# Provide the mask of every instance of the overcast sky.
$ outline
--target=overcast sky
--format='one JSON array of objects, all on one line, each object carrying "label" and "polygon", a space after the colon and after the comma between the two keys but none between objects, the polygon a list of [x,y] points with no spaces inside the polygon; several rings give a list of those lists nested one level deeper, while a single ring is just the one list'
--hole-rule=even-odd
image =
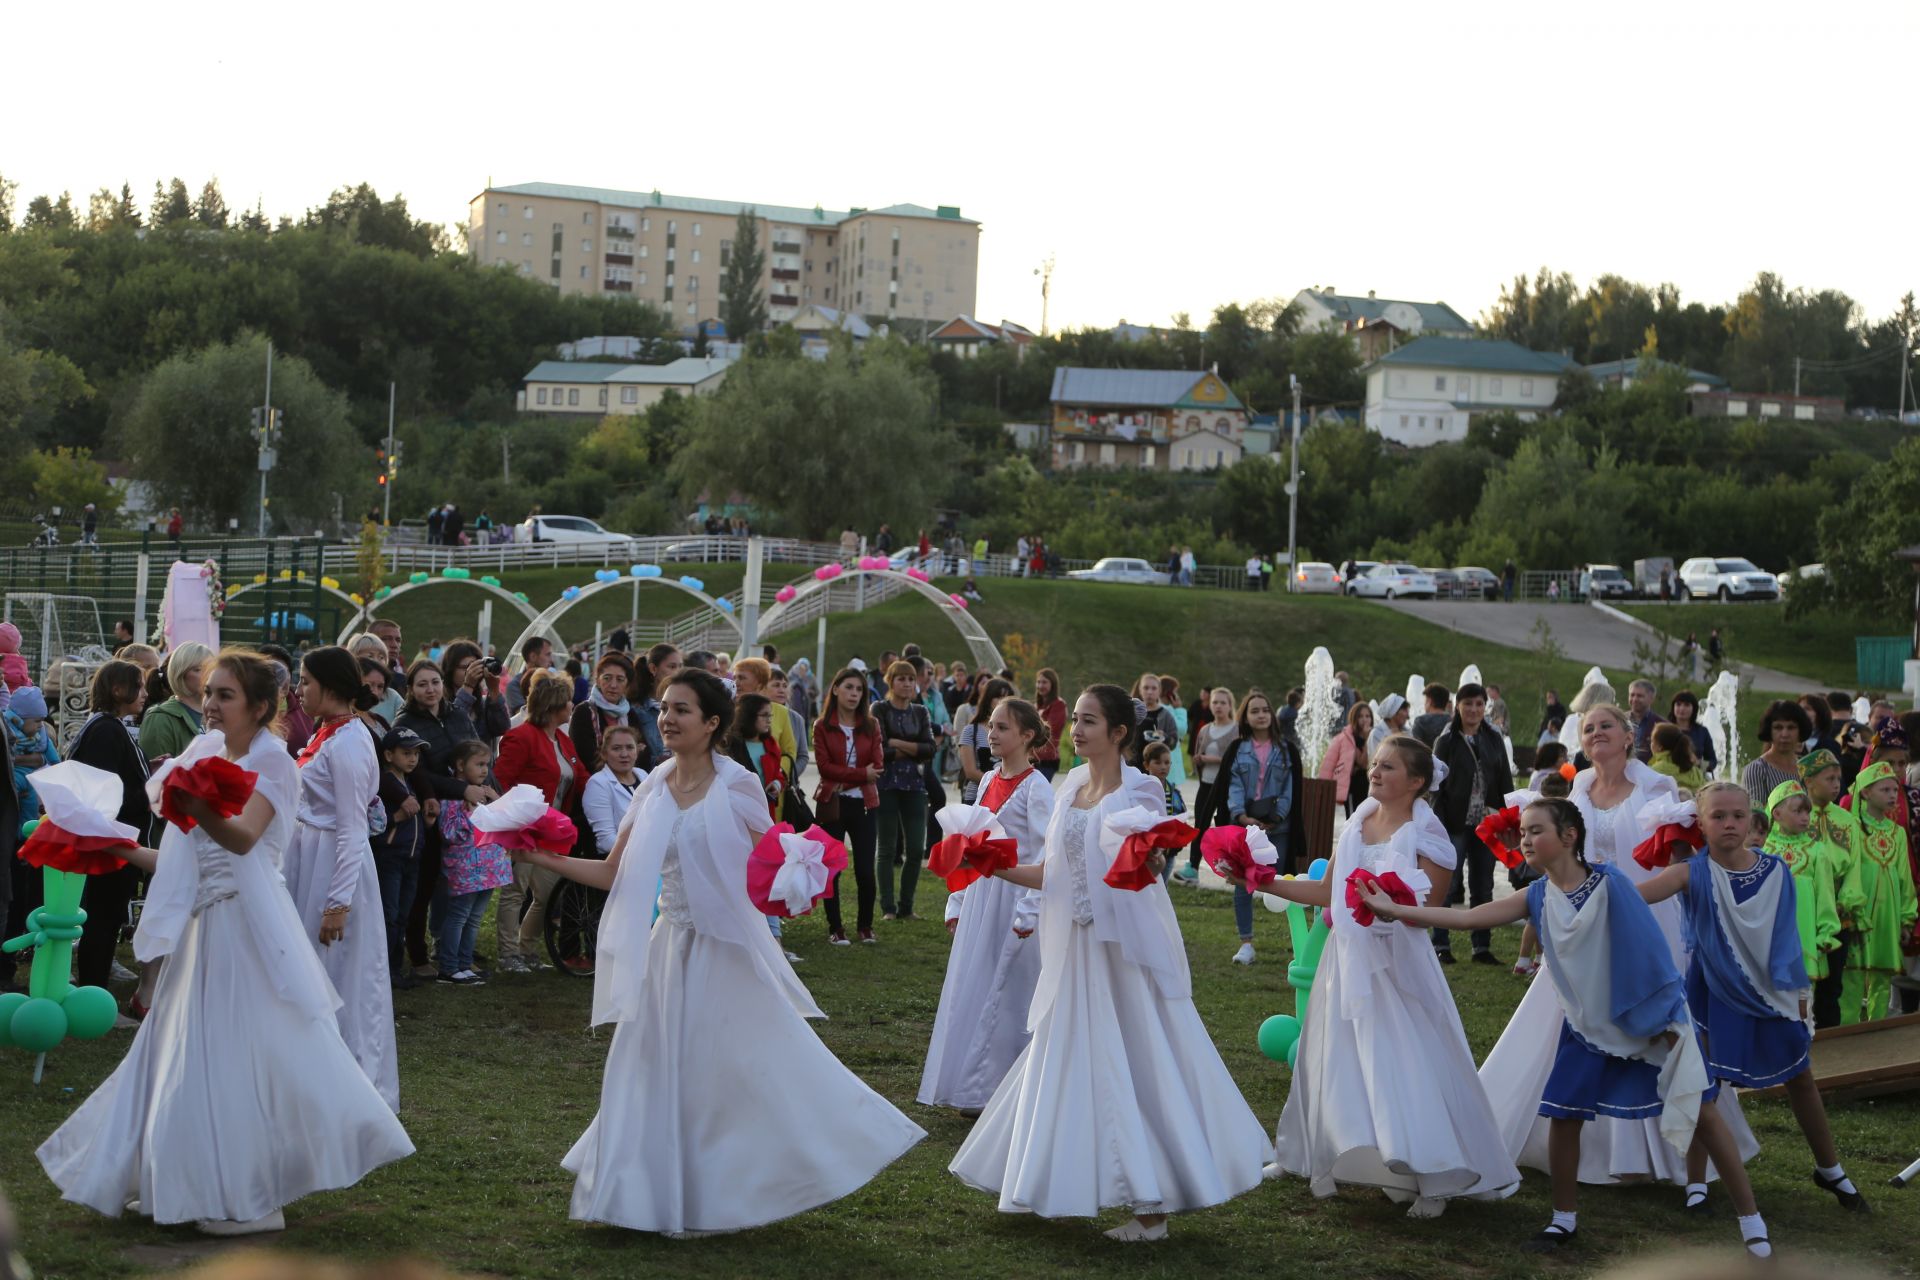
[{"label": "overcast sky", "polygon": [[701,7],[648,4],[205,4],[11,7],[6,18],[9,99],[0,168],[29,197],[130,181],[144,206],[156,178],[219,176],[230,205],[296,213],[348,182],[404,193],[416,216],[455,224],[485,184],[548,181],[805,206],[955,204],[983,223],[978,313],[1039,326],[1038,263],[1055,254],[1051,326],[1147,323],[1313,285],[1450,304],[1474,319],[1512,276],[1548,264],[1585,282],[1601,272],[1678,285],[1687,300],[1728,301],[1762,268],[1796,286],[1841,288],[1877,319],[1920,282],[1912,74],[1920,43],[1920,3],[1890,2],[1430,3],[1007,4],[741,3]]}]

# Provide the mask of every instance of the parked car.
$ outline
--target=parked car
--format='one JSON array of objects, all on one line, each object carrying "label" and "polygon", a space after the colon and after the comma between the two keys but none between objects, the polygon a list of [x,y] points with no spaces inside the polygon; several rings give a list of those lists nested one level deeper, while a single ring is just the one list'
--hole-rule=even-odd
[{"label": "parked car", "polygon": [[1341,594],[1344,584],[1341,575],[1336,567],[1326,562],[1303,562],[1296,568],[1294,591],[1305,594]]},{"label": "parked car", "polygon": [[1427,568],[1420,570],[1434,580],[1437,598],[1452,599],[1462,594],[1460,580],[1452,570],[1441,568]]},{"label": "parked car", "polygon": [[1166,571],[1156,568],[1144,559],[1116,557],[1100,558],[1091,569],[1069,571],[1067,576],[1074,580],[1148,585],[1165,584],[1167,580]]},{"label": "parked car", "polygon": [[1780,593],[1779,582],[1773,575],[1759,569],[1746,559],[1737,557],[1697,557],[1688,560],[1681,566],[1680,579],[1688,595],[1695,599],[1717,599],[1724,603],[1733,601],[1776,600]]},{"label": "parked car", "polygon": [[1433,578],[1415,565],[1407,564],[1381,563],[1375,565],[1364,574],[1358,574],[1347,586],[1347,595],[1391,599],[1401,598],[1433,598],[1437,592]]},{"label": "parked car", "polygon": [[1579,586],[1580,597],[1584,599],[1619,600],[1631,599],[1635,594],[1633,584],[1624,571],[1619,566],[1604,564],[1590,564],[1582,570]]},{"label": "parked car", "polygon": [[1826,569],[1824,563],[1816,562],[1791,569],[1777,576],[1778,590],[1783,596],[1799,584],[1826,578]]},{"label": "parked car", "polygon": [[630,549],[632,537],[607,530],[591,519],[579,516],[542,514],[528,518],[516,527],[515,542],[546,542],[603,546],[621,550]]},{"label": "parked car", "polygon": [[1634,561],[1632,579],[1641,597],[1659,600],[1662,571],[1668,575],[1668,583],[1671,593],[1677,598],[1681,589],[1675,569],[1675,563],[1670,557],[1658,556]]},{"label": "parked car", "polygon": [[1452,570],[1460,582],[1464,595],[1468,598],[1478,598],[1488,601],[1498,600],[1501,595],[1500,578],[1487,568],[1474,566],[1464,566]]}]

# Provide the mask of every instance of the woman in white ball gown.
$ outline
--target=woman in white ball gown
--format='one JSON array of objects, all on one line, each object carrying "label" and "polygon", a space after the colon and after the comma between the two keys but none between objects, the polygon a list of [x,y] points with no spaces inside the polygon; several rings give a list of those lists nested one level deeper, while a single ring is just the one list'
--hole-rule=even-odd
[{"label": "woman in white ball gown", "polygon": [[[373,1169],[411,1154],[414,1148],[392,1111],[355,1063],[335,1023],[336,996],[307,938],[276,865],[291,834],[299,780],[284,741],[267,729],[279,701],[274,665],[254,654],[227,651],[212,662],[204,687],[206,729],[169,769],[218,754],[259,776],[243,811],[225,820],[197,799],[185,806],[199,825],[190,834],[166,823],[159,850],[134,851],[154,875],[134,943],[137,955],[151,964],[165,957],[154,1004],[117,1069],[38,1150],[39,1159],[65,1198],[114,1217],[131,1207],[161,1223],[196,1222],[204,1232],[229,1235],[282,1229],[284,1206],[313,1192],[353,1185]],[[156,797],[166,777],[163,771],[149,785]]]},{"label": "woman in white ball gown", "polygon": [[[985,878],[947,896],[946,923],[954,939],[917,1101],[978,1113],[1029,1041],[1028,1015],[1040,968],[1040,945],[1031,938],[1037,921],[1037,895],[1000,878]],[[989,747],[998,762],[983,780],[978,808],[991,812],[996,835],[1015,841],[1020,864],[1038,865],[1044,851],[1045,834],[1055,809],[1052,785],[1031,763],[1031,753],[1048,741],[1046,723],[1032,703],[1004,697],[994,707],[987,724]],[[951,805],[943,814],[975,807]]]},{"label": "woman in white ball gown", "polygon": [[1118,686],[1096,684],[1079,697],[1071,718],[1074,748],[1086,762],[1066,777],[1048,833],[1045,862],[995,873],[1041,894],[1037,940],[1041,945],[1041,972],[1030,1014],[1031,1042],[1002,1081],[949,1167],[964,1183],[996,1195],[1002,1212],[1030,1212],[1045,1217],[1093,1216],[1107,1208],[1127,1208],[1135,1217],[1106,1234],[1122,1241],[1165,1240],[1167,1215],[1216,1205],[1256,1187],[1272,1151],[1264,1127],[1241,1096],[1195,1010],[1184,946],[1166,889],[1159,879],[1137,891],[1111,889],[1104,879],[1141,809],[1164,821],[1164,792],[1158,780],[1123,764],[1122,753],[1136,726],[1133,700]]},{"label": "woman in white ball gown", "polygon": [[[725,685],[705,671],[683,670],[665,687],[658,725],[670,757],[635,793],[613,851],[605,861],[514,853],[570,879],[610,891],[598,930],[592,1022],[617,1024],[601,1087],[600,1112],[562,1162],[576,1177],[571,1217],[682,1237],[752,1228],[805,1212],[856,1191],[925,1136],[924,1131],[844,1067],[804,1021],[822,1016],[747,894],[749,851],[772,824],[763,790],[754,775],[715,749],[733,713]],[[660,915],[649,933],[657,885]]]}]

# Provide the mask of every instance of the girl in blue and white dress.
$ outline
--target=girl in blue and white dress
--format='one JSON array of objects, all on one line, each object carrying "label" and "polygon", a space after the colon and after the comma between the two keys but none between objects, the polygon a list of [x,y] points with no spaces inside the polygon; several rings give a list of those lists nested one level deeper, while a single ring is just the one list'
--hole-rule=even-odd
[{"label": "girl in blue and white dress", "polygon": [[[351,1186],[373,1169],[411,1154],[414,1148],[392,1110],[356,1064],[335,1021],[337,998],[278,871],[292,833],[300,781],[284,740],[268,730],[278,704],[277,666],[253,654],[227,650],[208,666],[203,713],[207,727],[167,769],[219,755],[259,776],[242,812],[222,819],[197,798],[185,802],[198,827],[190,833],[165,823],[159,850],[135,850],[128,859],[153,873],[134,943],[137,956],[150,963],[164,959],[155,1002],[118,1067],[38,1150],[38,1158],[65,1198],[112,1217],[130,1208],[160,1223],[194,1222],[209,1235],[237,1235],[281,1230],[284,1206],[314,1192]],[[148,786],[156,797],[167,773],[162,770]]]},{"label": "girl in blue and white dress", "polygon": [[1539,1114],[1549,1121],[1548,1153],[1554,1213],[1551,1221],[1526,1247],[1547,1253],[1574,1244],[1582,1128],[1601,1117],[1655,1121],[1662,1140],[1680,1154],[1697,1140],[1718,1165],[1739,1214],[1740,1235],[1750,1255],[1767,1258],[1773,1251],[1726,1121],[1712,1103],[1719,1089],[1710,1080],[1678,970],[1672,964],[1659,923],[1631,880],[1610,864],[1591,865],[1584,859],[1585,827],[1579,808],[1566,801],[1540,799],[1521,812],[1522,846],[1529,865],[1543,875],[1523,892],[1467,910],[1400,906],[1374,888],[1364,898],[1375,914],[1428,927],[1480,929],[1529,919],[1541,938],[1550,976],[1564,1012],[1553,1064],[1540,1096]]},{"label": "girl in blue and white dress", "polygon": [[1038,932],[1042,966],[1029,1018],[1032,1040],[1006,1075],[949,1167],[964,1183],[996,1195],[1001,1212],[1088,1218],[1108,1208],[1126,1208],[1135,1216],[1106,1235],[1125,1242],[1166,1239],[1166,1215],[1218,1205],[1259,1185],[1272,1146],[1216,1051],[1194,1006],[1186,954],[1167,889],[1158,878],[1138,891],[1114,890],[1104,880],[1127,835],[1165,820],[1161,782],[1124,764],[1122,753],[1136,728],[1132,698],[1116,685],[1095,685],[1081,695],[1072,712],[1072,743],[1084,763],[1066,777],[1047,833],[1045,862],[998,871],[998,877],[1040,892]]},{"label": "girl in blue and white dress", "polygon": [[[1788,863],[1750,847],[1750,799],[1743,786],[1714,781],[1695,794],[1699,822],[1708,852],[1667,868],[1641,887],[1641,894],[1652,904],[1682,895],[1693,948],[1685,985],[1691,1011],[1705,1041],[1708,1072],[1713,1078],[1745,1089],[1782,1085],[1815,1159],[1814,1181],[1852,1212],[1868,1212],[1868,1204],[1844,1172],[1810,1062],[1809,982],[1797,923],[1796,885]],[[1687,1208],[1698,1211],[1707,1204],[1706,1151],[1696,1142],[1688,1157]]]},{"label": "girl in blue and white dress", "polygon": [[1332,927],[1313,984],[1276,1145],[1278,1171],[1308,1179],[1315,1196],[1332,1196],[1341,1185],[1378,1187],[1417,1218],[1438,1218],[1452,1198],[1503,1198],[1517,1189],[1521,1177],[1500,1138],[1440,962],[1424,934],[1406,926],[1379,920],[1363,926],[1346,900],[1345,883],[1357,871],[1397,876],[1415,895],[1443,903],[1456,857],[1452,841],[1423,797],[1437,779],[1431,750],[1411,736],[1388,737],[1372,757],[1368,797],[1347,821],[1325,878],[1273,880],[1263,887],[1268,894],[1327,910]]},{"label": "girl in blue and white dress", "polygon": [[[947,896],[946,923],[954,939],[917,1101],[977,1113],[985,1104],[1029,1041],[1028,1016],[1040,969],[1040,944],[1031,938],[1037,923],[1038,898],[1010,881],[988,877]],[[996,703],[987,725],[988,743],[998,762],[982,781],[979,805],[993,812],[994,834],[1016,842],[1020,864],[1039,865],[1045,850],[1045,834],[1055,809],[1051,783],[1031,764],[1031,751],[1047,742],[1046,723],[1031,703],[1007,696]]]}]

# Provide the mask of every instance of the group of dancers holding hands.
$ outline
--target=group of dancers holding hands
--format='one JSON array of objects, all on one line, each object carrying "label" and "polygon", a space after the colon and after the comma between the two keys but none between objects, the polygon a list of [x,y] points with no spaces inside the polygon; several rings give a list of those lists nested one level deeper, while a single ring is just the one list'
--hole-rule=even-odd
[{"label": "group of dancers holding hands", "polygon": [[[1099,683],[1073,702],[1068,732],[1081,763],[1052,787],[1031,762],[1048,729],[1031,703],[1000,698],[987,729],[995,764],[969,811],[943,811],[943,830],[987,830],[1017,853],[949,899],[954,942],[918,1100],[978,1116],[949,1169],[1008,1212],[1072,1218],[1125,1210],[1115,1240],[1165,1240],[1170,1215],[1216,1206],[1280,1175],[1305,1178],[1316,1196],[1371,1186],[1429,1219],[1455,1199],[1511,1196],[1523,1163],[1550,1171],[1554,1214],[1528,1247],[1552,1251],[1577,1241],[1577,1184],[1653,1177],[1686,1185],[1685,1210],[1705,1209],[1709,1178],[1723,1180],[1749,1254],[1773,1249],[1743,1166],[1757,1149],[1730,1088],[1783,1084],[1813,1153],[1813,1181],[1852,1211],[1868,1208],[1842,1168],[1809,1067],[1809,977],[1798,924],[1800,887],[1788,861],[1749,848],[1747,794],[1721,782],[1695,796],[1704,851],[1659,868],[1632,859],[1641,807],[1677,797],[1669,780],[1631,760],[1632,729],[1617,707],[1592,707],[1580,724],[1588,760],[1568,800],[1518,795],[1519,849],[1539,878],[1509,897],[1464,911],[1443,906],[1456,852],[1425,798],[1438,781],[1432,752],[1414,737],[1390,736],[1371,758],[1369,798],[1348,819],[1324,877],[1245,877],[1244,886],[1325,912],[1330,925],[1277,1134],[1270,1136],[1222,1062],[1196,1010],[1184,942],[1161,875],[1118,875],[1136,837],[1167,820],[1161,781],[1125,764],[1138,710],[1124,689]],[[840,1063],[805,1023],[823,1015],[745,890],[750,853],[774,825],[763,786],[722,749],[732,701],[719,678],[689,668],[662,689],[658,731],[670,757],[640,784],[605,861],[514,851],[551,872],[609,892],[598,933],[591,1022],[614,1025],[597,1115],[562,1162],[575,1177],[570,1216],[679,1238],[752,1229],[853,1193],[926,1136],[919,1126]],[[242,812],[167,829],[158,849],[139,852],[155,876],[135,951],[166,962],[158,997],[123,1063],[38,1151],[65,1197],[113,1216],[128,1209],[225,1233],[277,1229],[284,1205],[412,1153],[382,1079],[392,1049],[351,1046],[350,981],[331,972],[358,922],[317,897],[304,914],[282,880],[287,851],[313,814],[296,767],[270,731],[277,700],[269,663],[231,650],[209,664],[206,727],[182,762],[214,752],[260,776]],[[1547,981],[1534,983],[1487,1063],[1477,1068],[1426,927],[1475,929],[1526,920],[1542,940]],[[308,669],[315,704],[347,718],[352,691]],[[340,884],[360,861],[340,840]]]}]

